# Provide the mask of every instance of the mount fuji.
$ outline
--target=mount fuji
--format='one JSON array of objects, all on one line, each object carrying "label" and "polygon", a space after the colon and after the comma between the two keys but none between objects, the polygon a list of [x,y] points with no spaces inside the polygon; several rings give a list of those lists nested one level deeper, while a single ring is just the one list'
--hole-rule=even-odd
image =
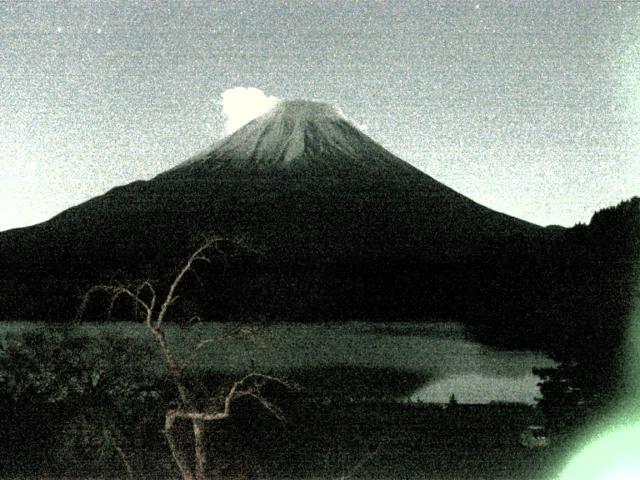
[{"label": "mount fuji", "polygon": [[478,280],[479,259],[488,248],[512,238],[532,238],[547,234],[545,229],[479,205],[401,160],[359,130],[334,107],[321,103],[297,100],[284,101],[203,152],[148,181],[139,181],[120,187],[63,212],[46,222],[32,227],[0,233],[0,268],[8,273],[0,283],[0,315],[7,319],[52,318],[67,318],[76,305],[76,294],[94,283],[116,277],[133,278],[170,272],[204,233],[246,239],[260,254],[239,259],[225,272],[225,279],[213,280],[210,289],[202,293],[222,317],[266,312],[287,320],[305,317],[368,316],[371,312],[413,315],[446,312]]},{"label": "mount fuji", "polygon": [[235,133],[223,139],[207,151],[176,167],[172,172],[210,173],[232,169],[255,172],[279,170],[295,171],[319,175],[371,173],[393,175],[417,172],[413,167],[396,157],[354,127],[336,108],[323,103],[297,100],[280,102],[272,110],[251,122]]}]

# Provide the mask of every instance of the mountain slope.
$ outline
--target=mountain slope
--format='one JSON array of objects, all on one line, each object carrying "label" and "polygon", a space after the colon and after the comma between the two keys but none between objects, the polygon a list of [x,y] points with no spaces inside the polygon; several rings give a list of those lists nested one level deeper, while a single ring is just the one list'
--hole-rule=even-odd
[{"label": "mountain slope", "polygon": [[206,233],[245,238],[262,253],[256,258],[244,261],[229,273],[224,285],[216,284],[217,292],[225,288],[225,306],[217,305],[218,312],[246,305],[246,296],[252,295],[255,310],[270,310],[288,318],[310,311],[332,315],[339,311],[358,316],[363,310],[409,308],[413,313],[441,308],[451,302],[451,294],[461,295],[473,286],[465,285],[466,271],[488,242],[515,236],[543,236],[544,229],[479,205],[404,162],[367,137],[330,106],[311,102],[284,102],[213,146],[213,148],[146,182],[134,182],[68,210],[41,225],[0,234],[0,267],[9,273],[0,286],[0,314],[14,318],[32,317],[39,309],[32,306],[34,298],[47,297],[48,315],[65,316],[74,302],[66,300],[93,283],[117,276],[138,277],[167,272],[193,248],[194,240]]}]

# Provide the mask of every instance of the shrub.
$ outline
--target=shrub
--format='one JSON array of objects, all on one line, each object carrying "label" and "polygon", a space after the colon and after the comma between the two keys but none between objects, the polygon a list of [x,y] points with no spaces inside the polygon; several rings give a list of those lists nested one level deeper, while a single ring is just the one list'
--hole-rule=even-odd
[{"label": "shrub", "polygon": [[38,327],[23,333],[5,335],[0,344],[0,403],[7,419],[0,443],[0,457],[14,459],[14,468],[26,469],[39,472],[46,467],[52,473],[62,473],[82,467],[96,473],[104,469],[113,472],[115,461],[124,469],[125,462],[121,454],[144,442],[161,442],[159,433],[168,398],[172,398],[171,386],[166,384],[156,366],[161,365],[151,342],[122,336],[90,336],[75,328]]}]

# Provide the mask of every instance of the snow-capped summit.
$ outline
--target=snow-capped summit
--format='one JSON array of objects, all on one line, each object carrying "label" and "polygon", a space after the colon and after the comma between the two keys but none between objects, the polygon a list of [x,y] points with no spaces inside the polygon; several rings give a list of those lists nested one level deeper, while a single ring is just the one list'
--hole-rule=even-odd
[{"label": "snow-capped summit", "polygon": [[211,149],[197,155],[172,170],[172,172],[206,174],[230,169],[244,171],[289,170],[307,170],[316,173],[373,172],[382,173],[418,173],[416,169],[392,154],[359,130],[336,108],[324,103],[300,100],[280,101],[273,109],[213,145]]}]

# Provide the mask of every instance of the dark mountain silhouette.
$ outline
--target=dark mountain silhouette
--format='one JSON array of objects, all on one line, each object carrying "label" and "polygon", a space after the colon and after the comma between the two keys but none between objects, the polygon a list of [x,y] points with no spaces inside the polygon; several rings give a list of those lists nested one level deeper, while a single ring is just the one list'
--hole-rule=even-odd
[{"label": "dark mountain silhouette", "polygon": [[258,314],[291,320],[353,318],[421,318],[446,315],[459,316],[471,308],[470,299],[481,300],[482,286],[496,284],[490,258],[499,256],[504,245],[537,244],[562,234],[563,229],[545,229],[481,206],[399,159],[357,129],[334,108],[315,102],[287,101],[215,144],[211,149],[148,181],[139,181],[118,188],[64,212],[41,225],[0,233],[0,267],[5,272],[0,287],[0,315],[7,319],[67,319],[77,306],[78,295],[97,282],[170,274],[206,233],[244,239],[260,253],[248,253],[232,258],[223,275],[215,266],[203,273],[205,286],[191,285],[207,318],[252,318]]},{"label": "dark mountain silhouette", "polygon": [[62,213],[42,225],[0,233],[0,264],[7,273],[1,287],[0,314],[6,318],[30,318],[41,315],[42,305],[46,316],[67,316],[75,301],[68,300],[91,284],[119,276],[127,278],[167,272],[194,247],[194,240],[207,233],[247,239],[262,254],[240,261],[225,282],[214,283],[220,300],[217,311],[231,311],[240,307],[287,317],[332,314],[356,315],[371,310],[381,314],[406,309],[416,313],[426,291],[429,307],[448,303],[447,290],[460,288],[456,280],[486,241],[518,235],[533,236],[544,234],[542,228],[481,206],[407,164],[367,137],[332,107],[316,102],[286,101],[219,142],[209,150],[148,181],[139,181],[123,186]]}]

